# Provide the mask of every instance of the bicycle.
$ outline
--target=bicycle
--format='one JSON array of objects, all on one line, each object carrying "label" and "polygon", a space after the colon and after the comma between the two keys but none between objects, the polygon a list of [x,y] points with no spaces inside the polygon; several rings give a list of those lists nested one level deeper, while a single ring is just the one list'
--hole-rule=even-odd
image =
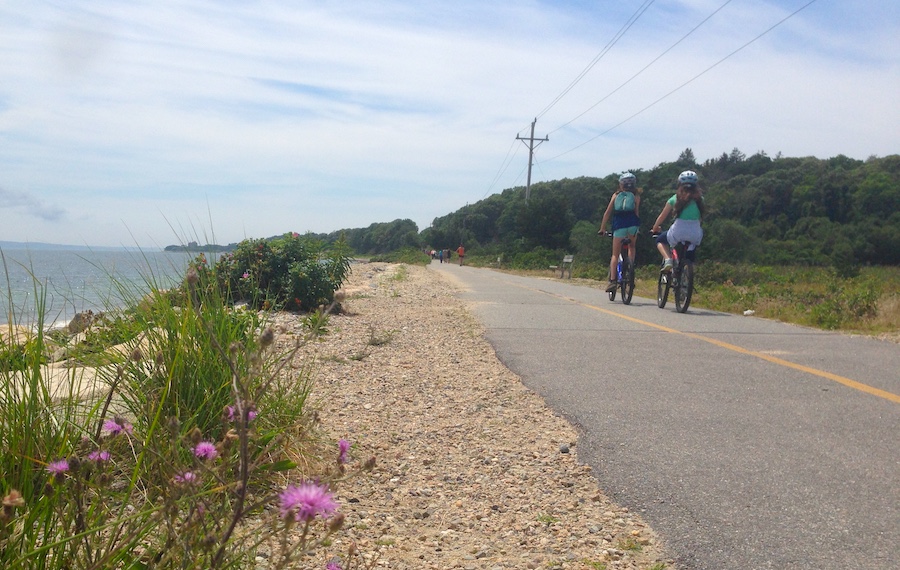
[{"label": "bicycle", "polygon": [[660,271],[657,292],[657,303],[659,308],[664,308],[667,302],[670,289],[674,288],[676,311],[683,314],[688,310],[692,297],[694,285],[694,264],[695,250],[690,250],[691,242],[679,242],[671,249],[672,253],[673,265],[671,272]]},{"label": "bicycle", "polygon": [[[617,289],[607,293],[610,301],[615,301],[617,290],[621,290],[621,294],[622,302],[627,305],[631,303],[635,285],[634,264],[629,255],[629,251],[632,241],[630,237],[624,237],[621,242],[621,248],[617,265]],[[606,232],[606,236],[613,237],[612,232]]]}]

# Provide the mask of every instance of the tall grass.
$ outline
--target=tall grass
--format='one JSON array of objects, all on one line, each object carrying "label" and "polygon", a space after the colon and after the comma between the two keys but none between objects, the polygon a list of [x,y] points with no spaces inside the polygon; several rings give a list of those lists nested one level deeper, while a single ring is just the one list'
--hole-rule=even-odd
[{"label": "tall grass", "polygon": [[[263,551],[271,568],[292,567],[339,530],[343,519],[330,493],[340,481],[373,465],[373,460],[349,464],[346,444],[332,446],[314,433],[314,411],[309,406],[312,369],[291,367],[293,356],[308,339],[300,338],[292,345],[277,347],[269,313],[231,308],[202,263],[194,263],[181,287],[165,291],[148,282],[149,294],[121,287],[125,308],[112,311],[100,321],[89,351],[105,354],[95,369],[71,368],[62,380],[50,370],[48,355],[59,350],[58,341],[44,333],[44,322],[28,323],[26,339],[15,333],[24,328],[12,320],[0,341],[0,496],[0,568],[96,569],[117,568],[249,568]],[[96,379],[97,392],[84,392],[81,385]],[[43,299],[40,283],[35,280],[36,299]]]}]

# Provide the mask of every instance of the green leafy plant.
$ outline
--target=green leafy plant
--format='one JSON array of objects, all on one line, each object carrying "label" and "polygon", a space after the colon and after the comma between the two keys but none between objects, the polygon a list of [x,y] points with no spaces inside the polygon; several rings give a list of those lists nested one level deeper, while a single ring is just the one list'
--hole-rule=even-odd
[{"label": "green leafy plant", "polygon": [[224,255],[218,260],[211,272],[226,300],[232,303],[240,301],[246,302],[253,308],[273,308],[311,311],[322,305],[330,305],[334,300],[334,294],[349,274],[351,259],[349,249],[344,241],[339,240],[326,249],[323,243],[310,237],[293,234],[288,234],[280,238],[268,240],[256,239],[241,241],[232,253]]},{"label": "green leafy plant", "polygon": [[550,514],[542,513],[537,516],[536,519],[537,521],[549,526],[554,523],[559,522],[558,518]]},{"label": "green leafy plant", "polygon": [[327,309],[323,308],[319,308],[319,309],[306,315],[302,320],[303,327],[314,337],[326,336],[329,332],[330,315]]},{"label": "green leafy plant", "polygon": [[633,537],[628,537],[619,540],[616,547],[620,550],[639,552],[643,549],[643,547],[638,540]]},{"label": "green leafy plant", "polygon": [[[27,342],[19,344],[14,334],[1,335],[0,350],[16,356],[16,366],[0,367],[0,490],[4,507],[0,512],[0,567],[12,569],[115,568],[245,568],[254,565],[258,549],[265,547],[273,568],[295,567],[310,552],[328,543],[344,522],[332,493],[341,480],[372,468],[375,460],[358,461],[350,456],[350,442],[340,441],[329,462],[316,459],[331,455],[312,434],[315,416],[306,404],[312,388],[311,368],[289,366],[305,339],[278,350],[265,314],[233,308],[222,295],[205,263],[197,262],[178,290],[135,294],[128,308],[88,335],[87,349],[99,353],[124,340],[125,356],[118,364],[102,366],[95,371],[108,385],[101,398],[78,392],[85,369],[72,368],[65,379],[48,373],[44,355],[65,338],[45,336],[40,318]],[[300,484],[283,484],[290,473]],[[350,562],[359,552],[346,555]]]}]

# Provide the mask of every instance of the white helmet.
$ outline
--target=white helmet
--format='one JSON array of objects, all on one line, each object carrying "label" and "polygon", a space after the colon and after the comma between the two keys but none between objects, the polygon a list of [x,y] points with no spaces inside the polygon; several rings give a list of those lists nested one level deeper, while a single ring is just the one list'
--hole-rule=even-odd
[{"label": "white helmet", "polygon": [[629,187],[633,188],[636,184],[636,178],[634,174],[630,172],[624,172],[619,178],[619,183],[625,187]]},{"label": "white helmet", "polygon": [[681,173],[678,177],[678,184],[698,184],[698,176],[694,171],[686,170]]}]

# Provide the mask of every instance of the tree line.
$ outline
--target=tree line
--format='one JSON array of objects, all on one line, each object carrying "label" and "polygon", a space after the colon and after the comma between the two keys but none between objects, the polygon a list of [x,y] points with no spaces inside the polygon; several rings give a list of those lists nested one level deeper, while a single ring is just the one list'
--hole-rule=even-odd
[{"label": "tree line", "polygon": [[[666,201],[674,192],[676,176],[686,168],[698,172],[708,209],[704,222],[705,236],[701,251],[701,259],[769,265],[783,264],[852,266],[900,264],[900,154],[859,160],[840,155],[829,159],[772,157],[761,151],[748,157],[738,149],[698,163],[689,147],[675,160],[650,169],[630,168],[642,189],[641,204],[642,233],[638,240],[639,263],[657,259],[648,231]],[[523,267],[540,267],[564,253],[601,258],[608,255],[610,240],[599,239],[597,232],[604,209],[617,186],[619,172],[602,177],[580,177],[533,184],[526,203],[524,187],[510,188],[436,219],[422,231],[409,219],[373,224],[366,228],[346,229],[318,237],[329,243],[344,235],[351,249],[363,255],[382,254],[406,248],[454,249],[462,242],[470,253],[497,256]]]}]

